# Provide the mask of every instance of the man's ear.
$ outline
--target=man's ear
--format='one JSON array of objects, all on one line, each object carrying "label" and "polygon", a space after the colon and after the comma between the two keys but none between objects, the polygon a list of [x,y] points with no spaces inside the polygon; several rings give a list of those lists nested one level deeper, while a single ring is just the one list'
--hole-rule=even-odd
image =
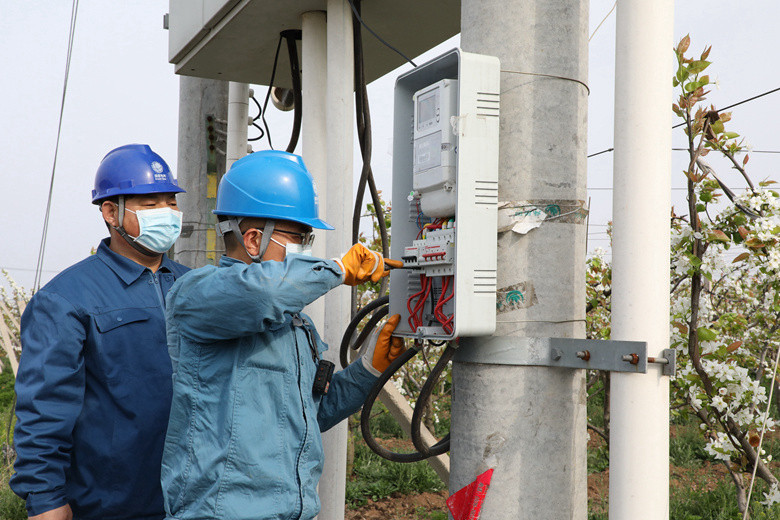
[{"label": "man's ear", "polygon": [[262,235],[258,229],[252,228],[245,232],[243,236],[243,240],[244,246],[249,255],[255,256],[259,254],[260,246]]},{"label": "man's ear", "polygon": [[103,201],[100,207],[101,213],[104,219],[110,226],[114,227],[118,226],[118,206],[110,201]]}]

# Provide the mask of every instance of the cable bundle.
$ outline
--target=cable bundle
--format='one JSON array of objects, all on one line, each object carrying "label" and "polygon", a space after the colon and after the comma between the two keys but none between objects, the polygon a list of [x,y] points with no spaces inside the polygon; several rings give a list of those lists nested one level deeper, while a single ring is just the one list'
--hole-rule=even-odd
[{"label": "cable bundle", "polygon": [[[449,343],[422,387],[414,408],[411,427],[411,439],[417,451],[412,453],[399,453],[393,452],[382,446],[372,437],[370,430],[370,415],[374,403],[385,385],[403,365],[416,356],[423,346],[423,342],[415,341],[414,346],[408,349],[391,364],[380,376],[368,394],[361,413],[361,431],[366,444],[376,453],[386,459],[396,462],[415,462],[445,453],[449,450],[450,442],[449,434],[432,446],[427,446],[421,435],[423,413],[437,383],[454,353],[454,348]],[[348,365],[348,349],[358,350],[389,311],[389,296],[384,296],[371,302],[357,312],[345,331],[340,348],[340,360],[343,368]],[[353,342],[353,338],[361,321],[369,317],[367,324]],[[428,278],[424,290],[430,291],[431,285]],[[427,298],[427,292],[425,297],[419,298],[423,305]],[[440,302],[445,294],[443,290]]]}]

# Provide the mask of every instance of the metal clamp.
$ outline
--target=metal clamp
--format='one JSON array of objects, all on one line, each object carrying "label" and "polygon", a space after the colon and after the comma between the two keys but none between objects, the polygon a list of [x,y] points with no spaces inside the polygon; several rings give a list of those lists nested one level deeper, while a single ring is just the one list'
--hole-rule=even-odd
[{"label": "metal clamp", "polygon": [[647,343],[636,341],[594,340],[563,338],[538,338],[503,336],[474,338],[464,337],[460,339],[460,345],[455,354],[454,361],[470,363],[558,367],[632,373],[647,373],[647,363],[659,363],[663,365],[662,374],[673,376],[676,364],[675,352],[672,348],[664,350],[662,358],[647,357]]}]

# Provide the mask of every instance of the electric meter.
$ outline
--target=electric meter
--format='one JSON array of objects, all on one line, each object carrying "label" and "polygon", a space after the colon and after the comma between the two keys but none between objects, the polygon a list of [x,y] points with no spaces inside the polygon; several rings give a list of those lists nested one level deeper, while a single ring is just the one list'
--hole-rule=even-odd
[{"label": "electric meter", "polygon": [[455,49],[400,76],[395,87],[393,158],[393,235],[391,257],[403,259],[404,268],[392,271],[390,277],[390,312],[403,318],[394,333],[414,338],[441,339],[490,334],[495,330],[498,182],[498,146],[500,69],[498,58],[468,53]]},{"label": "electric meter", "polygon": [[422,212],[429,217],[447,217],[454,216],[456,203],[455,196],[455,183],[457,136],[452,130],[452,117],[457,114],[457,80],[445,79],[415,93],[413,97],[414,107],[414,144],[413,189],[419,195]]}]

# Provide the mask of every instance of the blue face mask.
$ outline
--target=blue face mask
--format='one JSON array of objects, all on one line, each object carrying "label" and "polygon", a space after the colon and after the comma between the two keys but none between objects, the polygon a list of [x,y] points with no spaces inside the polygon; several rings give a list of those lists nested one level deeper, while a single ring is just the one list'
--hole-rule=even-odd
[{"label": "blue face mask", "polygon": [[140,231],[139,235],[132,239],[137,243],[150,250],[157,253],[163,253],[170,249],[180,235],[182,224],[182,212],[167,207],[163,208],[146,209],[135,211],[128,209],[125,210],[136,215],[139,225]]}]

